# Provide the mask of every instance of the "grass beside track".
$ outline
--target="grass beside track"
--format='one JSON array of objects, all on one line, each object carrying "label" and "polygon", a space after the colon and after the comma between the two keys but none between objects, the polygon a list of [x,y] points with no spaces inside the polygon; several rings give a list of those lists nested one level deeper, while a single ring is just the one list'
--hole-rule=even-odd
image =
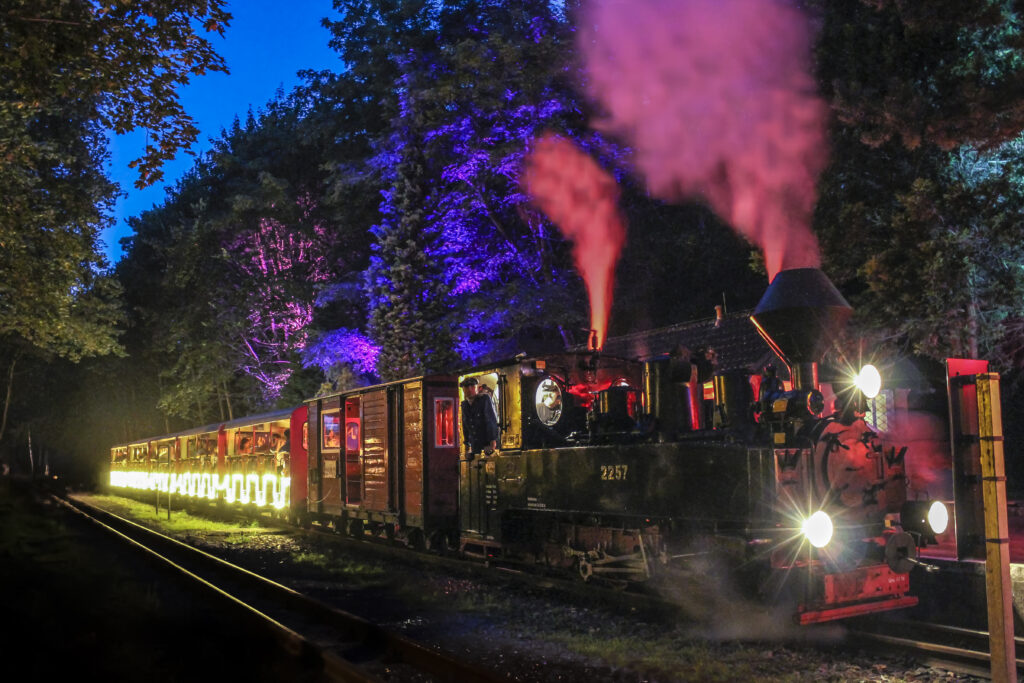
[{"label": "grass beside track", "polygon": [[79,680],[83,678],[108,681],[246,680],[250,681],[315,680],[310,674],[297,675],[293,663],[282,658],[274,644],[231,623],[155,571],[144,561],[25,485],[0,476],[0,599],[7,628],[0,648],[8,671],[18,671],[18,680]]}]

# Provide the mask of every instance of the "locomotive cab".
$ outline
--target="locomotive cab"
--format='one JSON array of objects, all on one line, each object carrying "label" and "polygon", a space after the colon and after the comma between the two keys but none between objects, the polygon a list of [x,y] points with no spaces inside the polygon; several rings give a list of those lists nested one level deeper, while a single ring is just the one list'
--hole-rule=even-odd
[{"label": "locomotive cab", "polygon": [[642,384],[643,367],[637,362],[587,352],[546,355],[542,358],[519,358],[512,362],[475,370],[460,376],[460,381],[473,377],[490,396],[496,413],[499,430],[499,450],[506,451],[612,442],[635,438],[637,425],[643,409]]}]

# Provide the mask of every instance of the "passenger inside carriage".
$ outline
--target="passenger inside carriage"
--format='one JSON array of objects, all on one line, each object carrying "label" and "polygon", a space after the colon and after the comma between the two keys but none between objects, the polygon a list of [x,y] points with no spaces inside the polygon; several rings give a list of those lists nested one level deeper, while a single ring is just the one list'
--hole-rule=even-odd
[{"label": "passenger inside carriage", "polygon": [[283,434],[275,432],[272,436],[272,450],[275,460],[275,468],[276,472],[279,476],[283,476],[287,475],[289,464],[289,442],[290,430],[286,429]]}]

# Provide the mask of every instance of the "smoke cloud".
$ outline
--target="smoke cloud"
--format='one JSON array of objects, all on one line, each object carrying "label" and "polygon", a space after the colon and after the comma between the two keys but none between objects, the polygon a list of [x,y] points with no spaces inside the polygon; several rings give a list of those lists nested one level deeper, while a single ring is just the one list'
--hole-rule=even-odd
[{"label": "smoke cloud", "polygon": [[890,433],[882,435],[885,446],[900,449],[903,445],[908,448],[905,465],[911,488],[916,494],[940,500],[953,500],[952,461],[946,426],[942,418],[933,414],[917,411],[897,411],[893,418],[895,423]]},{"label": "smoke cloud", "polygon": [[672,202],[702,195],[715,211],[763,251],[770,280],[780,269],[820,266],[818,243],[810,228],[817,178],[826,161],[825,128],[826,106],[815,93],[815,85],[808,68],[809,32],[804,16],[780,0],[607,0],[592,2],[583,13],[578,36],[588,73],[588,91],[604,108],[607,115],[594,126],[621,136],[633,147],[638,165],[653,195]]},{"label": "smoke cloud", "polygon": [[614,178],[598,166],[596,162],[568,140],[549,133],[535,141],[533,149],[527,157],[522,180],[524,188],[534,203],[560,230],[567,239],[573,242],[573,256],[577,268],[584,280],[591,305],[591,328],[596,332],[596,349],[601,348],[606,337],[612,297],[615,265],[625,241],[625,223],[618,208],[619,190]]}]

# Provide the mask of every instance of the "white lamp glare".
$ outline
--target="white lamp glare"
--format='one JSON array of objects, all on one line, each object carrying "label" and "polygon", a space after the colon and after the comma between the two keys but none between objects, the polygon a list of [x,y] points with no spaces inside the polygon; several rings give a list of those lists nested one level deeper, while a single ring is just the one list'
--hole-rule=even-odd
[{"label": "white lamp glare", "polygon": [[855,384],[860,391],[868,398],[873,398],[877,396],[880,390],[882,381],[879,371],[872,365],[869,364],[862,367],[860,372],[855,379]]},{"label": "white lamp glare", "polygon": [[934,501],[930,507],[927,516],[928,523],[932,530],[936,534],[941,534],[945,532],[948,526],[949,516],[946,506],[941,501]]},{"label": "white lamp glare", "polygon": [[803,534],[812,545],[817,548],[822,548],[830,542],[833,532],[833,525],[828,515],[823,511],[817,511],[803,522],[802,527]]}]

